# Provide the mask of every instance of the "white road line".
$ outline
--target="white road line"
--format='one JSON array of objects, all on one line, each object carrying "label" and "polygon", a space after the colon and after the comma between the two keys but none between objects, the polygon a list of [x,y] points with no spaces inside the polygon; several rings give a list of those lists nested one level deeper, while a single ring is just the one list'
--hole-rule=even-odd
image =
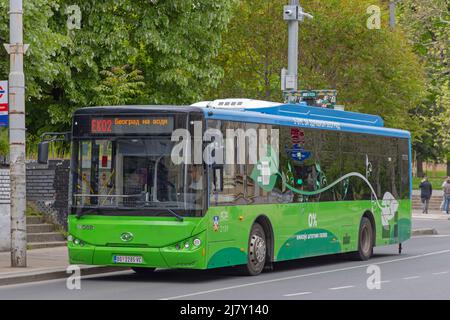
[{"label": "white road line", "polygon": [[444,272],[433,273],[433,275],[439,275],[448,274],[448,271],[444,271]]},{"label": "white road line", "polygon": [[417,279],[421,277],[419,276],[412,276],[410,277],[406,277],[402,279],[404,280],[408,280]]},{"label": "white road line", "polygon": [[410,239],[415,239],[432,238],[443,238],[450,237],[450,235],[424,235],[420,236],[414,236]]},{"label": "white road line", "polygon": [[396,259],[379,262],[372,262],[374,263],[350,267],[312,273],[280,278],[249,283],[245,284],[226,287],[196,292],[166,298],[162,298],[159,300],[168,300],[177,299],[217,292],[235,289],[246,287],[271,283],[275,282],[284,281],[313,276],[336,272],[345,271],[362,268],[365,268],[371,265],[380,265],[410,260],[437,255],[450,253],[450,250],[444,250],[440,251],[432,252],[414,256]]},{"label": "white road line", "polygon": [[339,287],[329,288],[329,290],[339,290],[353,288],[356,286],[351,285],[349,286],[345,286]]},{"label": "white road line", "polygon": [[312,293],[313,292],[299,292],[301,293],[286,294],[283,296],[288,297],[297,296],[304,295],[308,295]]},{"label": "white road line", "polygon": [[380,284],[389,283],[392,281],[390,280],[385,280],[383,281],[375,282],[375,284]]}]

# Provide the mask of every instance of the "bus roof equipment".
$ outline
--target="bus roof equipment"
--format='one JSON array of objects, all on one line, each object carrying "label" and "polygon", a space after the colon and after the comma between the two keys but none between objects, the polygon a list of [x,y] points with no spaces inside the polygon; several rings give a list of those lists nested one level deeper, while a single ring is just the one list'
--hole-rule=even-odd
[{"label": "bus roof equipment", "polygon": [[198,107],[216,109],[221,109],[233,111],[250,112],[294,118],[304,118],[316,120],[328,121],[376,127],[384,127],[384,121],[380,116],[333,109],[315,107],[309,106],[303,101],[297,104],[285,104],[274,102],[246,99],[222,99],[213,101],[205,101],[194,104],[191,106]]}]

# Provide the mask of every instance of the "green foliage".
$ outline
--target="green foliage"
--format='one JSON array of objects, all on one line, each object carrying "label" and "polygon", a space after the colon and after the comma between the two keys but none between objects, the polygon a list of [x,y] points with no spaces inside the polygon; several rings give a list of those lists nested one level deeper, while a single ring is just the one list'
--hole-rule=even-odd
[{"label": "green foliage", "polygon": [[8,129],[6,128],[0,128],[0,156],[4,157],[8,155],[9,153],[9,140]]},{"label": "green foliage", "polygon": [[[61,57],[64,61],[65,68],[53,89],[55,96],[49,110],[53,123],[70,123],[70,112],[77,108],[92,105],[102,100],[98,95],[100,86],[105,85],[101,71],[129,64],[131,70],[141,70],[144,84],[138,91],[124,99],[127,103],[166,104],[184,104],[197,101],[208,88],[216,84],[221,76],[221,70],[211,62],[216,55],[220,44],[221,34],[227,24],[232,0],[179,0],[161,1],[133,0],[103,1],[60,0],[62,10],[69,5],[79,5],[82,14],[81,29],[68,32],[70,43],[64,50],[65,54]],[[67,15],[57,15],[54,20],[57,29],[61,30],[65,28]]]},{"label": "green foliage", "polygon": [[[299,67],[300,89],[337,89],[339,93],[339,104],[344,104],[348,110],[382,115],[388,126],[412,130],[414,135],[420,134],[421,127],[409,113],[422,100],[424,89],[424,79],[423,70],[411,47],[401,32],[393,32],[387,27],[388,11],[384,5],[383,28],[379,30],[370,30],[366,27],[368,16],[366,12],[369,6],[378,3],[371,0],[313,0],[303,3],[305,11],[314,14],[314,20],[302,23],[300,27],[300,50]],[[286,0],[263,0],[259,1],[241,0],[234,11],[234,16],[224,37],[224,43],[218,60],[226,72],[217,90],[210,94],[212,98],[221,97],[244,97],[280,101],[280,69],[287,66],[287,23],[280,17]]]},{"label": "green foliage", "polygon": [[[233,0],[117,0],[113,1],[49,0],[24,1],[25,42],[31,45],[25,59],[28,140],[33,145],[41,133],[48,131],[66,131],[70,128],[71,114],[75,109],[99,104],[187,104],[198,101],[209,88],[216,86],[223,73],[213,60],[217,55],[221,41],[221,36],[227,25]],[[67,23],[69,16],[66,12],[67,6],[78,5],[81,10],[81,29],[68,30]],[[0,78],[7,79],[9,67],[7,53],[0,48]],[[0,21],[8,21],[9,0],[0,0]],[[0,43],[8,42],[9,23],[0,23]]]},{"label": "green foliage", "polygon": [[419,118],[424,130],[415,142],[414,147],[419,158],[423,160],[442,160],[450,149],[450,62],[450,0],[411,0],[400,4],[400,22],[412,44],[416,52],[421,58],[427,72],[427,98],[414,111],[414,115]]},{"label": "green foliage", "polygon": [[34,216],[41,217],[42,215],[36,208],[35,206],[30,203],[31,204],[27,204],[26,208],[25,213],[27,217],[32,217]]},{"label": "green foliage", "polygon": [[[24,13],[24,42],[30,45],[25,58],[24,64],[24,68],[26,76],[26,89],[27,101],[38,99],[43,99],[46,94],[47,89],[57,77],[63,67],[63,63],[54,58],[62,54],[62,48],[68,44],[68,40],[66,36],[61,33],[55,31],[50,27],[50,22],[53,17],[55,12],[59,9],[58,1],[40,0],[34,0],[32,1],[23,1]],[[8,79],[9,67],[9,57],[6,51],[3,47],[3,43],[9,43],[9,0],[0,0],[0,36],[0,79]]]},{"label": "green foliage", "polygon": [[[432,185],[433,190],[442,190],[442,184],[445,178],[446,177],[442,177],[440,178],[429,178],[429,181]],[[419,190],[419,186],[422,181],[423,178],[419,177],[413,177],[413,190]]]},{"label": "green foliage", "polygon": [[110,71],[102,71],[101,73],[104,77],[100,85],[94,89],[97,93],[95,100],[96,105],[126,105],[135,99],[143,94],[142,88],[145,88],[144,78],[141,71],[137,70],[133,70],[129,71],[129,66],[125,66],[118,68],[114,68]]}]

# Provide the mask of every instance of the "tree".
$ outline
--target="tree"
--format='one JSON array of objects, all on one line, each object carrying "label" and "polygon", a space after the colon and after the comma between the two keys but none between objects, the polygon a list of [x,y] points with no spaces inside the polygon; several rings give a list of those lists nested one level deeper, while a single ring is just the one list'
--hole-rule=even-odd
[{"label": "tree", "polygon": [[[337,89],[339,93],[339,103],[346,105],[346,110],[378,114],[383,116],[388,126],[412,130],[415,137],[421,132],[420,124],[410,115],[409,111],[417,106],[422,100],[424,89],[424,76],[422,67],[407,40],[401,32],[393,32],[388,27],[388,9],[380,2],[384,10],[382,30],[368,30],[367,25],[367,9],[374,1],[331,0],[327,1],[312,0],[304,3],[304,9],[314,15],[314,20],[302,23],[300,27],[300,48],[299,69],[300,89]],[[279,69],[287,64],[287,26],[281,15],[286,0],[263,0],[259,1],[241,0],[235,9],[228,31],[224,36],[224,43],[218,60],[224,69],[225,75],[217,90],[210,93],[211,98],[236,96],[281,101]]]},{"label": "tree", "polygon": [[427,72],[427,98],[414,111],[414,115],[419,118],[424,129],[423,134],[419,136],[413,144],[419,160],[429,160],[438,161],[446,158],[446,154],[450,153],[450,130],[448,129],[450,113],[450,56],[449,51],[450,45],[450,0],[410,0],[401,2],[400,7],[400,22],[414,47],[415,51],[421,58]]},{"label": "tree", "polygon": [[[70,126],[72,112],[76,109],[99,103],[166,104],[187,104],[198,101],[209,88],[215,86],[223,75],[222,69],[212,60],[217,56],[221,41],[221,35],[228,24],[231,7],[235,0],[117,0],[113,1],[49,0],[24,1],[25,42],[31,45],[24,64],[27,82],[27,133],[28,145],[31,149],[41,133],[48,131],[67,131]],[[0,78],[8,78],[8,58],[5,51],[0,49]],[[72,11],[67,9],[77,5],[81,13],[80,29],[68,27],[67,21],[78,20]],[[0,17],[7,22],[8,0],[0,0]],[[7,42],[9,30],[7,24],[0,24],[0,43]],[[117,101],[117,92],[108,95],[108,90],[125,90],[126,98]],[[130,74],[125,75],[115,74],[125,65],[129,66]],[[129,77],[144,77],[137,82]]]},{"label": "tree", "polygon": [[[63,66],[55,61],[55,57],[60,54],[63,47],[68,44],[68,38],[63,34],[55,31],[51,28],[50,21],[56,11],[60,9],[57,1],[41,0],[34,0],[32,1],[24,1],[23,5],[24,9],[24,42],[30,45],[25,61],[26,89],[27,101],[43,98],[45,87],[52,83],[55,79]],[[0,23],[0,79],[7,79],[9,72],[9,56],[2,45],[9,42],[9,18],[8,14],[9,8],[9,0],[0,0],[0,19],[6,23]]]},{"label": "tree", "polygon": [[95,104],[100,105],[125,105],[129,103],[139,96],[143,95],[142,88],[145,88],[144,78],[141,71],[137,70],[130,70],[130,66],[126,65],[122,67],[114,68],[110,71],[102,71],[101,73],[104,77],[104,78],[99,86],[94,88],[97,93],[95,100]]},{"label": "tree", "polygon": [[[66,125],[70,122],[70,115],[74,109],[91,105],[99,100],[97,96],[103,70],[110,70],[118,66],[129,65],[131,69],[142,71],[144,87],[126,102],[140,104],[186,104],[197,101],[209,87],[216,85],[222,74],[221,69],[211,61],[217,55],[222,33],[227,24],[232,0],[181,0],[159,1],[137,0],[118,0],[113,3],[102,1],[61,0],[62,13],[70,5],[78,5],[81,10],[81,28],[69,31],[70,45],[64,48],[64,54],[59,57],[65,66],[58,79],[53,85],[48,93],[52,95],[52,102],[49,108],[52,120],[55,124],[62,123]],[[54,23],[59,30],[65,28],[67,15],[55,15]]]}]

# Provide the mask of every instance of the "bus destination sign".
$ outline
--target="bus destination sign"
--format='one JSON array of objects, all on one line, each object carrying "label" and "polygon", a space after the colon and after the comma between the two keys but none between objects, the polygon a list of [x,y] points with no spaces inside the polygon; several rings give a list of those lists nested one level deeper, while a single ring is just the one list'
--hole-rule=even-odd
[{"label": "bus destination sign", "polygon": [[90,119],[90,134],[106,135],[111,134],[111,135],[128,134],[164,134],[171,133],[174,128],[174,119],[171,117],[96,117]]}]

